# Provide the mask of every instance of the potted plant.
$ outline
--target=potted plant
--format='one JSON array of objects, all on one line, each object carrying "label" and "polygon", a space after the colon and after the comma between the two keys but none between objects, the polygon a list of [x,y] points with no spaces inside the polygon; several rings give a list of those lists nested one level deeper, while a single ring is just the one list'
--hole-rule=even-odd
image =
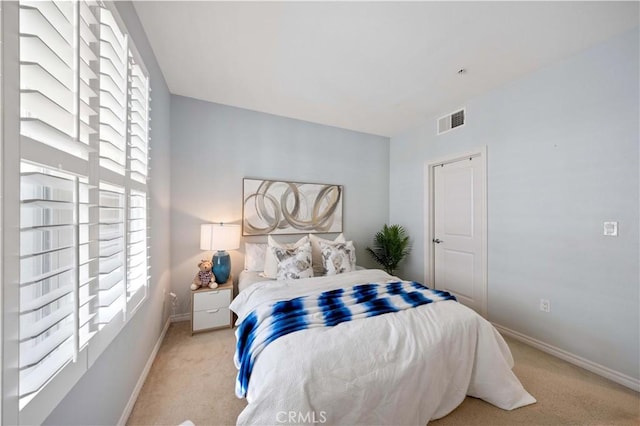
[{"label": "potted plant", "polygon": [[403,227],[399,225],[394,225],[388,226],[385,224],[382,229],[375,235],[373,247],[367,247],[367,250],[378,264],[380,264],[387,273],[393,275],[398,265],[409,253],[411,249],[408,235]]}]

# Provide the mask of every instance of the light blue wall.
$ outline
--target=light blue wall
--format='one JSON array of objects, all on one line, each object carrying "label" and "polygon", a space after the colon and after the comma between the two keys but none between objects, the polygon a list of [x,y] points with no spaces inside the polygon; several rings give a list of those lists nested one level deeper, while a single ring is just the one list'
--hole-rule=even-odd
[{"label": "light blue wall", "polygon": [[106,350],[46,420],[44,424],[59,425],[114,425],[118,422],[148,359],[159,337],[170,312],[163,303],[163,289],[167,289],[170,283],[169,254],[169,199],[170,195],[169,130],[170,97],[167,86],[131,2],[117,2],[117,7],[149,71],[152,90],[151,115],[152,120],[150,173],[151,217],[151,279],[148,299]]},{"label": "light blue wall", "polygon": [[[437,137],[435,116],[420,127],[392,139],[390,146],[390,222],[404,225],[415,240],[413,253],[404,268],[404,276],[424,280],[424,205],[423,170],[426,162],[486,145],[488,149],[488,302],[489,320],[635,378],[640,378],[639,251],[639,35],[637,29],[466,103],[467,123],[464,127]],[[619,221],[620,237],[603,237],[603,221]],[[538,310],[539,298],[551,299],[551,313],[543,313]]]},{"label": "light blue wall", "polygon": [[[171,126],[172,140],[171,163],[172,176],[171,199],[171,248],[173,288],[179,299],[178,314],[189,312],[190,294],[189,285],[197,270],[197,259],[211,256],[211,252],[204,252],[199,249],[199,233],[201,223],[219,221],[240,223],[242,214],[242,181],[244,177],[338,184],[344,185],[344,235],[355,241],[358,263],[372,266],[364,248],[372,242],[373,235],[388,219],[389,193],[389,138],[371,135],[178,96],[171,96]],[[240,251],[231,251],[233,272],[236,276],[242,268],[244,259]],[[266,237],[251,237],[262,242]]]}]

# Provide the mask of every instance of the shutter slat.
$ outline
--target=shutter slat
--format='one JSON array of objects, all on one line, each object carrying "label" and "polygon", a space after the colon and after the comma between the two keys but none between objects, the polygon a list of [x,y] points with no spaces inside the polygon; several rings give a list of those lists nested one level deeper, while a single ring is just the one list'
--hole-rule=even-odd
[{"label": "shutter slat", "polygon": [[111,288],[123,279],[124,276],[121,265],[111,272],[102,274],[100,275],[99,286],[100,290],[106,290]]},{"label": "shutter slat", "polygon": [[26,312],[32,311],[38,309],[63,295],[68,293],[67,289],[70,287],[73,289],[73,270],[71,269],[64,272],[40,281],[23,286],[20,289],[21,304],[20,302],[21,311]]},{"label": "shutter slat", "polygon": [[82,100],[83,101],[88,104],[90,103],[90,99],[93,98],[97,97],[97,94],[91,88],[88,84],[81,80],[80,83],[80,96]]},{"label": "shutter slat", "polygon": [[[115,114],[112,110],[105,108],[101,108],[101,125],[108,126],[117,134],[111,136],[111,139],[121,140],[123,145],[126,143],[124,138],[125,134],[123,123],[123,119]],[[106,129],[107,132],[111,130]]]},{"label": "shutter slat", "polygon": [[100,254],[105,257],[110,257],[117,253],[124,251],[124,241],[123,237],[119,236],[119,237],[112,240],[102,240],[100,243]]},{"label": "shutter slat", "polygon": [[80,57],[83,62],[88,66],[91,67],[91,62],[93,61],[97,61],[97,57],[95,53],[87,43],[86,41],[82,40],[80,42]]},{"label": "shutter slat", "polygon": [[21,75],[24,77],[20,79],[21,87],[21,92],[25,93],[32,92],[38,92],[50,99],[68,111],[72,111],[73,107],[73,92],[59,80],[51,74],[46,71],[40,64],[27,65],[23,64],[21,67]]},{"label": "shutter slat", "polygon": [[117,67],[121,67],[124,65],[120,63],[114,63],[111,59],[107,57],[101,56],[101,64],[100,73],[101,77],[108,77],[113,83],[117,88],[117,92],[124,94],[126,90],[126,79],[120,73]]},{"label": "shutter slat", "polygon": [[73,51],[71,42],[73,29],[69,22],[64,25],[58,26],[48,21],[39,8],[20,8],[20,32],[21,36],[31,36],[40,38],[46,45],[50,49],[69,66],[72,66]]},{"label": "shutter slat", "polygon": [[74,118],[72,113],[46,96],[39,92],[31,91],[31,92],[21,92],[21,115],[23,118],[42,121],[51,127],[69,136],[73,135]]},{"label": "shutter slat", "polygon": [[22,230],[20,234],[20,255],[24,256],[28,254],[37,254],[46,252],[52,250],[72,246],[74,242],[74,228],[70,225],[63,225],[55,227],[39,228]]},{"label": "shutter slat", "polygon": [[63,59],[56,55],[54,51],[49,48],[44,41],[37,37],[33,36],[20,36],[20,60],[21,64],[37,64],[45,69],[52,75],[70,89],[73,85],[72,81],[73,77],[72,68]]},{"label": "shutter slat", "polygon": [[111,13],[105,9],[101,9],[101,38],[103,38],[111,41],[115,41],[120,49],[124,49],[124,36],[118,28],[117,24]]},{"label": "shutter slat", "polygon": [[35,366],[25,370],[21,370],[20,375],[20,395],[25,396],[37,391],[39,389],[68,362],[71,360],[73,353],[73,342],[71,337],[58,347],[39,363]]},{"label": "shutter slat", "polygon": [[[40,336],[49,331],[54,327],[58,326],[61,322],[72,316],[73,312],[73,306],[69,297],[68,300],[63,300],[55,301],[35,312],[21,314],[20,340],[25,341]],[[46,314],[49,309],[51,313]],[[36,318],[41,317],[40,320]],[[28,319],[23,317],[29,317]]]},{"label": "shutter slat", "polygon": [[[83,13],[81,11],[80,35],[81,40],[84,41],[88,46],[92,43],[97,43],[98,39],[94,33],[90,30],[89,25],[92,25],[92,23],[86,21],[91,19],[92,15],[91,12]],[[81,9],[85,8],[84,3],[80,3],[82,4]],[[87,16],[91,14],[91,17]]]},{"label": "shutter slat", "polygon": [[89,85],[91,84],[91,80],[94,80],[98,78],[97,74],[93,71],[93,69],[83,61],[80,61],[79,66],[80,64],[80,77],[82,81]]},{"label": "shutter slat", "polygon": [[122,296],[117,299],[110,305],[106,306],[101,306],[98,315],[98,322],[101,324],[106,324],[112,321],[115,316],[120,313],[124,304],[123,301],[124,296]]},{"label": "shutter slat", "polygon": [[[84,25],[94,25],[98,23],[98,19],[97,18],[91,10],[87,2],[82,1],[84,2],[80,2],[80,15]],[[96,41],[98,40],[93,40]]]},{"label": "shutter slat", "polygon": [[146,140],[136,135],[131,135],[131,140],[130,144],[132,153],[131,154],[132,157],[139,158],[142,160],[147,160],[147,144]]},{"label": "shutter slat", "polygon": [[101,93],[101,99],[100,104],[101,108],[107,108],[111,110],[115,114],[118,116],[124,116],[124,102],[120,103],[120,101],[110,92],[105,91]]},{"label": "shutter slat", "polygon": [[101,38],[100,49],[100,57],[108,63],[108,61],[119,78],[124,80],[126,78],[123,74],[124,62],[119,51],[114,46],[110,41],[105,40]]},{"label": "shutter slat", "polygon": [[67,340],[73,335],[73,329],[72,324],[68,324],[68,325],[57,330],[39,342],[31,348],[26,347],[22,347],[20,367],[25,368],[33,367],[42,361],[46,357],[51,354],[54,350]]},{"label": "shutter slat", "polygon": [[121,280],[111,287],[107,289],[101,289],[99,293],[99,307],[110,307],[119,299],[123,296],[124,290],[124,282],[125,281]]}]

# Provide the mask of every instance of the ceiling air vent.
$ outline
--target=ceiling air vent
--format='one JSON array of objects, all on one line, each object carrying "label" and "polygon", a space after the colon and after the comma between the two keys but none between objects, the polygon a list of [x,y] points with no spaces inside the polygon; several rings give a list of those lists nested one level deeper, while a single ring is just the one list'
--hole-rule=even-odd
[{"label": "ceiling air vent", "polygon": [[440,135],[465,124],[465,109],[460,110],[455,112],[447,115],[438,119],[438,125],[437,134]]}]

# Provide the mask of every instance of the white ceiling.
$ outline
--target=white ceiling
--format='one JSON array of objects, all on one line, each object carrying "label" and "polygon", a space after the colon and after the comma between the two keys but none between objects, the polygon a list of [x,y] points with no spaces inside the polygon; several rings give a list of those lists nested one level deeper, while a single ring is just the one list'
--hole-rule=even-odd
[{"label": "white ceiling", "polygon": [[[236,2],[145,1],[134,3],[171,93],[244,108],[385,136],[393,136],[434,116],[463,105],[465,101],[615,35],[639,25],[639,2],[444,2],[382,3]],[[464,75],[456,72],[461,68],[468,70]]]}]

